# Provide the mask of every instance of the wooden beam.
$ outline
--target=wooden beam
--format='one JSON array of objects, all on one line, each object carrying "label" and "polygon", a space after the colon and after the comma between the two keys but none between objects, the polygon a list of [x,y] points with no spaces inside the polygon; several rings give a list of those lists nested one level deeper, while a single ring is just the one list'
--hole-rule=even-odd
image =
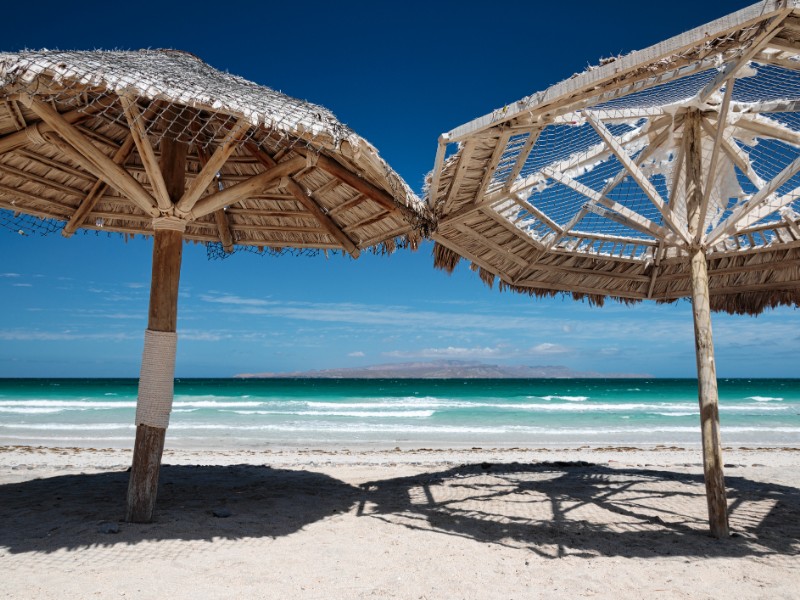
[{"label": "wooden beam", "polygon": [[757,55],[780,30],[784,20],[788,13],[781,13],[765,26],[765,29],[752,41],[750,46],[740,54],[726,64],[715,77],[712,81],[707,84],[696,96],[697,100],[701,103],[705,102],[711,95],[727,82],[732,81],[738,71]]},{"label": "wooden beam", "polygon": [[445,154],[448,143],[445,136],[440,136],[437,146],[434,167],[431,178],[431,183],[428,192],[428,205],[431,210],[433,209],[438,198],[440,178],[443,167]]},{"label": "wooden beam", "polygon": [[800,133],[797,132],[773,119],[760,114],[747,114],[739,117],[734,125],[735,128],[744,129],[752,133],[755,133],[763,137],[768,137],[780,140],[797,147],[800,147]]},{"label": "wooden beam", "polygon": [[475,197],[476,200],[482,197],[495,173],[507,146],[511,136],[510,132],[506,131],[501,133],[497,141],[496,147],[491,157]]},{"label": "wooden beam", "polygon": [[531,245],[538,250],[542,250],[543,246],[542,242],[531,236],[529,232],[522,228],[510,222],[505,216],[498,214],[495,210],[488,206],[481,206],[481,212],[489,217],[497,223],[520,238],[526,241]]},{"label": "wooden beam", "polygon": [[529,279],[526,279],[513,284],[519,287],[538,289],[568,293],[576,293],[598,295],[606,297],[610,296],[640,300],[646,299],[645,295],[640,292],[636,292],[603,288],[598,288],[585,285],[560,284],[553,282]]},{"label": "wooden beam", "polygon": [[161,211],[165,213],[169,211],[172,206],[163,176],[159,168],[158,160],[149,139],[144,120],[136,102],[120,94],[119,100],[128,123],[131,135],[134,141],[144,168],[153,190],[153,194]]},{"label": "wooden beam", "polygon": [[[759,3],[687,32],[646,49],[631,53],[609,64],[590,70],[490,114],[481,117],[450,131],[447,135],[450,141],[460,141],[483,130],[518,117],[521,113],[536,114],[547,114],[563,107],[568,111],[578,109],[588,104],[611,99],[623,94],[648,88],[675,78],[714,67],[717,54],[712,52],[700,61],[691,50],[702,48],[705,42],[760,23],[777,15],[787,15],[791,10],[781,1],[771,0],[766,3]],[[657,70],[654,75],[651,69],[647,65]],[[607,90],[615,84],[616,89]]]},{"label": "wooden beam", "polygon": [[655,287],[660,265],[664,252],[664,246],[661,242],[654,252],[654,261],[648,287],[647,296],[648,299],[652,298],[652,295]]},{"label": "wooden beam", "polygon": [[452,240],[435,233],[430,237],[435,241],[489,272],[500,278],[507,283],[510,283],[507,275],[499,272],[496,266],[490,264],[484,259],[462,248]]},{"label": "wooden beam", "polygon": [[30,182],[35,182],[45,187],[54,192],[59,192],[68,196],[81,197],[84,195],[84,191],[61,183],[54,179],[49,179],[40,175],[17,168],[10,165],[0,163],[0,172],[21,179],[23,183]]},{"label": "wooden beam", "polygon": [[[289,192],[320,224],[322,228],[341,244],[344,249],[354,258],[358,258],[360,252],[355,241],[327,214],[317,200],[302,187],[290,175],[286,187]],[[246,146],[249,152],[268,169],[274,169],[278,164],[271,156],[261,150],[254,144],[248,143]]]},{"label": "wooden beam", "polygon": [[[678,241],[672,233],[663,227],[654,223],[645,217],[606,197],[585,185],[563,174],[546,169],[542,172],[549,177],[584,196],[591,200],[591,205],[601,205],[617,213],[624,218],[627,223],[636,230],[652,235],[658,239],[675,243]],[[587,210],[592,210],[592,206],[587,206]]]},{"label": "wooden beam", "polygon": [[702,140],[700,134],[700,126],[701,118],[698,111],[691,111],[687,116],[684,125],[685,179],[685,191],[687,215],[687,223],[690,236],[695,241],[702,233],[702,224],[700,220],[700,210],[704,196],[702,186]]},{"label": "wooden beam", "polygon": [[503,188],[509,193],[514,183],[524,167],[529,155],[539,138],[544,128],[540,126],[530,132],[525,144],[521,150],[518,156],[514,166]]},{"label": "wooden beam", "polygon": [[25,129],[28,125],[22,113],[16,100],[12,98],[8,98],[3,100],[5,106],[8,113],[11,117],[14,123],[15,128],[19,131]]},{"label": "wooden beam", "polygon": [[210,158],[206,158],[204,154],[201,159],[202,169],[195,177],[188,187],[182,198],[178,202],[176,206],[179,211],[189,212],[200,197],[207,189],[223,166],[236,149],[243,135],[251,125],[247,118],[240,118],[234,125],[231,131],[226,134],[226,138],[222,145],[218,146]]},{"label": "wooden beam", "polygon": [[444,202],[448,204],[453,201],[461,184],[461,182],[469,166],[472,154],[476,146],[477,142],[477,138],[469,138],[462,148],[454,174],[451,178],[451,184]]},{"label": "wooden beam", "polygon": [[[43,203],[51,206],[55,206],[69,214],[72,209],[71,205],[48,199],[31,193],[25,192],[17,187],[11,187],[1,184],[0,185],[0,192],[11,199],[12,202],[18,199],[23,199],[30,203]],[[20,211],[20,207],[15,207],[13,211]]]},{"label": "wooden beam", "polygon": [[[18,149],[31,143],[32,138],[41,137],[44,133],[55,130],[47,124],[40,121],[29,125],[23,129],[8,135],[0,137],[0,155]],[[98,111],[108,107],[111,103],[110,99],[102,102],[99,101],[89,106],[63,113],[61,116],[66,122],[73,125],[90,118]]]},{"label": "wooden beam", "polygon": [[[724,96],[719,111],[717,132],[714,138],[714,142],[711,159],[708,166],[706,180],[703,190],[702,200],[699,212],[699,222],[700,226],[694,237],[694,243],[699,244],[707,226],[705,225],[708,207],[716,173],[716,169],[723,138],[729,105],[731,100],[734,83],[734,79],[728,79]],[[697,134],[699,135],[700,131],[699,124]]]},{"label": "wooden beam", "polygon": [[689,237],[685,227],[675,219],[671,207],[666,205],[653,185],[647,177],[629,156],[623,147],[614,137],[604,124],[595,118],[590,111],[584,111],[587,120],[597,132],[643,191],[660,212],[665,222],[670,225],[673,231],[689,244]]},{"label": "wooden beam", "polygon": [[[92,211],[107,189],[108,185],[103,179],[97,179],[89,192],[81,202],[61,232],[64,237],[70,237],[78,228],[82,226],[86,218]],[[112,158],[116,164],[123,165],[129,157],[131,152],[135,145],[132,136],[129,135]]]},{"label": "wooden beam", "polygon": [[[733,141],[733,136],[729,131],[725,131],[720,140],[721,148],[731,160],[745,175],[755,187],[760,188],[767,184],[754,170],[748,155]],[[711,124],[707,118],[703,118],[701,123],[703,127],[710,136],[717,137],[718,130],[715,126]]]},{"label": "wooden beam", "polygon": [[[574,267],[563,265],[559,265],[544,263],[539,261],[531,265],[526,277],[530,278],[536,271],[575,274],[584,277],[603,277],[611,279],[617,279],[640,283],[645,283],[650,281],[650,276],[630,274],[622,272],[608,271],[578,267]],[[641,268],[641,265],[633,265],[634,267]],[[625,263],[616,263],[620,265],[625,265]],[[525,282],[525,279],[520,280]]]},{"label": "wooden beam", "polygon": [[767,46],[787,53],[795,55],[800,54],[800,45],[790,40],[780,37],[774,37],[768,42]]},{"label": "wooden beam", "polygon": [[[678,120],[670,119],[670,125],[666,127],[658,127],[655,123],[652,128],[659,131],[650,142],[650,143],[636,158],[635,163],[639,166],[660,148],[666,141],[669,137],[670,132],[673,127],[677,128],[679,124],[683,119]],[[589,211],[588,207],[584,205],[562,229],[547,245],[548,250],[554,247],[565,237],[569,234],[572,230],[586,215]],[[617,174],[604,188],[600,193],[600,197],[607,197],[623,180],[628,172],[624,169],[621,169]]]},{"label": "wooden beam", "polygon": [[[602,141],[589,148],[575,152],[565,158],[549,164],[544,167],[553,171],[563,172],[578,168],[584,165],[595,163],[602,160],[607,156],[611,156],[612,153],[607,144]],[[522,191],[536,185],[544,180],[542,169],[518,181],[511,182],[506,193]],[[626,133],[618,143],[623,147],[637,141],[646,135],[649,131],[649,123]]]},{"label": "wooden beam", "polygon": [[188,220],[196,220],[226,206],[233,205],[243,200],[256,195],[276,180],[286,176],[303,167],[306,163],[305,158],[296,157],[280,163],[274,167],[247,180],[205,197],[198,201],[190,213],[177,213]]},{"label": "wooden beam", "polygon": [[[315,156],[317,166],[339,179],[357,191],[363,194],[390,212],[400,212],[414,220],[417,216],[413,210],[405,206],[401,201],[397,201],[388,193],[343,166],[335,160],[321,153]],[[309,151],[296,147],[297,152],[305,156]]]},{"label": "wooden beam", "polygon": [[[213,213],[220,240],[224,252],[229,254],[233,252],[234,248],[234,241],[231,229],[229,216],[223,207]],[[196,152],[201,165],[201,170],[205,170],[208,164],[208,160],[202,148],[196,144]],[[213,179],[208,183],[207,188],[211,186]],[[186,198],[186,193],[184,193],[182,198]]]},{"label": "wooden beam", "polygon": [[97,180],[92,174],[86,171],[41,155],[27,149],[18,148],[15,152],[16,155],[27,158],[39,164],[50,168],[50,170],[60,174],[74,177],[91,183]]},{"label": "wooden beam", "polygon": [[[509,199],[513,202],[514,205],[521,207],[552,229],[554,232],[562,232],[562,227],[547,215],[532,204],[517,194],[512,194]],[[510,208],[510,206],[498,211],[499,205],[496,203],[492,205],[498,214],[503,214],[504,217]]]},{"label": "wooden beam", "polygon": [[465,225],[456,223],[452,226],[461,233],[473,238],[480,243],[496,253],[502,258],[510,260],[527,269],[528,262],[511,252],[508,248],[493,241],[469,227]]},{"label": "wooden beam", "polygon": [[[779,66],[786,69],[794,71],[800,71],[800,63],[794,60],[790,60],[775,53],[767,53],[763,51],[753,57],[752,61],[764,65]],[[798,54],[800,51],[796,51],[791,54]]]},{"label": "wooden beam", "polygon": [[[35,98],[30,98],[30,108],[57,133],[62,137],[73,150],[84,159],[81,165],[100,179],[103,179],[147,213],[155,216],[160,213],[156,208],[156,203],[152,196],[128,173],[119,165],[101,151],[51,106]],[[47,140],[64,150],[64,145],[59,144],[51,134],[45,134]],[[71,158],[76,159],[74,153]]]},{"label": "wooden beam", "polygon": [[[746,202],[740,205],[721,223],[707,236],[706,241],[707,246],[713,245],[720,237],[733,233],[737,228],[742,229],[759,220],[771,212],[781,208],[795,199],[796,190],[776,199],[774,193],[800,171],[800,156],[783,169],[776,177],[763,187]],[[767,208],[766,214],[762,211]]]}]

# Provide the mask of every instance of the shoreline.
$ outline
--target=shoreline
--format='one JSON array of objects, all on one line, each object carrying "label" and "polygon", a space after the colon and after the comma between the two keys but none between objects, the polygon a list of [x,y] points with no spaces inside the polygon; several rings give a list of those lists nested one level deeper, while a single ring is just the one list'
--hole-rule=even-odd
[{"label": "shoreline", "polygon": [[[533,464],[560,461],[600,464],[613,463],[620,466],[674,468],[702,468],[702,450],[698,442],[697,446],[656,444],[648,445],[570,445],[530,447],[439,447],[430,445],[423,447],[365,447],[356,445],[319,447],[217,448],[212,449],[165,447],[161,464],[193,465],[274,464],[291,468],[346,465],[377,468],[402,466],[429,467],[490,462],[500,464]],[[128,468],[132,454],[132,448],[59,446],[21,444],[0,446],[0,484],[5,483],[9,474],[8,470],[22,465],[44,470]],[[767,467],[800,470],[800,445],[759,445],[755,446],[724,446],[722,450],[726,468]]]}]

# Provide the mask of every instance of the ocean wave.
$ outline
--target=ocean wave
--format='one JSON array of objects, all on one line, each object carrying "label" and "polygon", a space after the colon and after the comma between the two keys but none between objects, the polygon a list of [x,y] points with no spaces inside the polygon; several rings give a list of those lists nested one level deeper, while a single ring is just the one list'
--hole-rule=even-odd
[{"label": "ocean wave", "polygon": [[546,396],[542,396],[541,399],[548,401],[557,400],[563,400],[571,402],[584,402],[590,398],[587,396],[577,396],[555,395],[550,395]]},{"label": "ocean wave", "polygon": [[697,416],[700,414],[698,410],[693,412],[659,412],[653,413],[660,416],[673,417],[680,417]]},{"label": "ocean wave", "polygon": [[753,400],[757,402],[763,402],[782,401],[785,399],[781,397],[752,396],[745,399],[749,400]]},{"label": "ocean wave", "polygon": [[204,400],[184,401],[173,401],[173,407],[186,408],[229,408],[234,407],[238,408],[257,407],[262,406],[265,402],[255,401],[231,401],[209,400]]},{"label": "ocean wave", "polygon": [[256,414],[263,415],[307,416],[359,417],[364,418],[426,418],[435,414],[435,410],[405,411],[339,411],[335,410],[323,411],[280,411],[256,410],[254,411],[223,411],[246,415],[252,415]]},{"label": "ocean wave", "polygon": [[136,401],[94,401],[82,399],[83,400],[54,400],[30,399],[28,400],[8,400],[0,401],[0,407],[41,407],[65,409],[105,409],[136,408]]},{"label": "ocean wave", "polygon": [[[421,425],[383,423],[334,423],[322,421],[318,422],[271,423],[267,424],[230,426],[219,424],[189,423],[172,425],[170,429],[181,431],[266,431],[293,432],[364,433],[451,434],[534,434],[538,436],[591,436],[637,434],[677,433],[696,434],[699,427],[691,426],[662,426],[658,425],[596,428],[578,427],[546,427],[511,425],[485,426]],[[800,433],[800,427],[727,427],[722,426],[722,433]]]},{"label": "ocean wave", "polygon": [[99,431],[110,430],[133,429],[137,428],[134,424],[110,423],[75,424],[57,423],[39,423],[35,424],[23,423],[4,423],[0,425],[0,429],[15,429],[45,431],[49,430],[62,431],[60,430],[73,431]]},{"label": "ocean wave", "polygon": [[24,407],[0,407],[0,413],[27,414],[51,414],[63,412],[66,409],[60,408]]}]

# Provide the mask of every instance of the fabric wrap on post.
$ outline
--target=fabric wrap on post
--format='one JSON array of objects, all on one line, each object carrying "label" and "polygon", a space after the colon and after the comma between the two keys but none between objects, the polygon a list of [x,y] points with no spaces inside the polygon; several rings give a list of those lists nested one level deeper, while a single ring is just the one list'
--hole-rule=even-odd
[{"label": "fabric wrap on post", "polygon": [[174,392],[174,377],[177,337],[176,332],[160,332],[147,329],[145,333],[144,347],[138,392],[138,397],[136,413],[136,425],[146,425],[165,429],[168,427]]}]

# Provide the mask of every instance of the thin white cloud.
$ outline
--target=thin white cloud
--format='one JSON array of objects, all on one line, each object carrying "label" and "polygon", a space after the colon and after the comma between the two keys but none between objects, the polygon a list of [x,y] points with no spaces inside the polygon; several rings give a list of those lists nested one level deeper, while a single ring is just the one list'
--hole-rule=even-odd
[{"label": "thin white cloud", "polygon": [[0,340],[5,341],[64,341],[87,340],[105,340],[118,341],[140,339],[144,336],[121,332],[117,333],[103,332],[86,333],[71,330],[61,331],[16,330],[0,330]]},{"label": "thin white cloud", "polygon": [[559,344],[549,343],[541,343],[530,349],[531,354],[542,355],[562,354],[568,352],[569,352],[569,348]]},{"label": "thin white cloud", "polygon": [[361,351],[353,351],[355,352],[351,352],[346,356],[351,357],[358,358],[366,356],[365,355],[365,353]]},{"label": "thin white cloud", "polygon": [[32,284],[28,283],[12,283],[11,285],[14,287],[33,287]]},{"label": "thin white cloud", "polygon": [[451,346],[443,348],[429,348],[407,351],[402,351],[398,350],[383,353],[384,356],[396,358],[426,358],[430,359],[435,358],[496,358],[502,356],[503,352],[498,348],[482,347],[468,348]]},{"label": "thin white cloud", "polygon": [[7,272],[5,273],[0,273],[0,277],[5,278],[16,278],[21,277],[21,275],[17,273]]},{"label": "thin white cloud", "polygon": [[178,339],[181,340],[213,342],[234,338],[234,334],[229,332],[222,332],[202,330],[178,330]]},{"label": "thin white cloud", "polygon": [[200,296],[201,300],[205,302],[241,306],[265,306],[271,304],[271,303],[261,299],[244,298],[239,296],[231,295],[210,295],[206,294]]}]

